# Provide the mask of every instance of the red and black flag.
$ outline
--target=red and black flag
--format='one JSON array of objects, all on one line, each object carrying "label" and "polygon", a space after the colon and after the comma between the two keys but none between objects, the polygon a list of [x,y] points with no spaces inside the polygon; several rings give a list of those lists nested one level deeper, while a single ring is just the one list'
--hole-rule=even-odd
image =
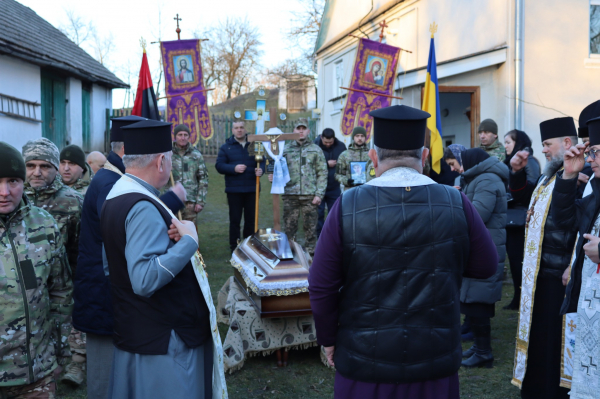
[{"label": "red and black flag", "polygon": [[132,115],[141,116],[149,119],[160,120],[160,115],[158,109],[156,97],[153,87],[152,78],[150,73],[145,49],[144,49],[138,84],[137,92],[134,105],[132,112]]}]

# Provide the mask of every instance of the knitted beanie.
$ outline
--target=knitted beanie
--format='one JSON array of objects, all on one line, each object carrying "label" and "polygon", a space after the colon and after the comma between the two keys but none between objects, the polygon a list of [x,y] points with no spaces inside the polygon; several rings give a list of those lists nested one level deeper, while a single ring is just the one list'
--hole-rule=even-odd
[{"label": "knitted beanie", "polygon": [[491,119],[484,119],[480,124],[478,128],[478,132],[482,132],[483,131],[487,132],[491,132],[496,135],[498,135],[498,127],[495,121]]},{"label": "knitted beanie", "polygon": [[26,177],[26,172],[25,163],[21,154],[16,148],[4,142],[0,142],[0,178],[18,177],[25,181]]},{"label": "knitted beanie", "polygon": [[41,138],[29,141],[22,147],[22,152],[25,163],[32,160],[41,160],[51,163],[58,171],[60,160],[60,153],[57,147],[53,142],[46,138]]},{"label": "knitted beanie", "polygon": [[69,145],[62,150],[60,154],[60,161],[67,160],[79,165],[82,169],[86,170],[85,164],[86,164],[84,151],[77,145]]},{"label": "knitted beanie", "polygon": [[176,136],[178,132],[183,131],[184,131],[191,135],[191,132],[187,125],[183,124],[178,124],[174,129],[174,133]]},{"label": "knitted beanie", "polygon": [[366,139],[366,130],[364,127],[358,126],[356,128],[355,126],[352,132],[351,137],[353,140],[355,136],[355,135],[360,134],[364,135]]}]

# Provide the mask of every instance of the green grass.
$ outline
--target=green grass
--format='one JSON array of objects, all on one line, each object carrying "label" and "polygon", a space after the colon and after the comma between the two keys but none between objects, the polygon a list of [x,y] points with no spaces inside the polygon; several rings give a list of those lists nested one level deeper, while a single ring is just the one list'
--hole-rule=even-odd
[{"label": "green grass", "polygon": [[[291,351],[289,357],[289,367],[282,369],[277,369],[275,355],[248,358],[242,370],[226,376],[230,399],[252,398],[284,398],[289,399],[312,398],[333,398],[334,372],[323,365],[320,360],[318,347],[302,351]],[[495,358],[494,369],[460,370],[459,374],[461,390],[461,398],[502,399],[520,398],[520,391],[510,383],[512,370],[517,319],[517,312],[501,310],[512,298],[512,284],[504,284],[503,289],[503,300],[496,305],[496,317],[492,319],[492,344]],[[232,269],[228,261],[230,256],[228,240],[228,208],[226,196],[224,192],[224,178],[215,171],[214,160],[206,159],[209,172],[209,190],[206,207],[198,218],[200,249],[207,264],[213,298],[216,304],[218,291],[232,273]],[[271,196],[268,192],[270,185],[264,177],[264,184],[260,202],[259,227],[271,227],[273,218]],[[85,398],[85,385],[75,390],[59,383],[57,397],[66,399]],[[227,326],[219,325],[221,337],[225,338]],[[465,350],[469,347],[469,343],[462,346]],[[299,238],[304,235],[300,231]]]}]

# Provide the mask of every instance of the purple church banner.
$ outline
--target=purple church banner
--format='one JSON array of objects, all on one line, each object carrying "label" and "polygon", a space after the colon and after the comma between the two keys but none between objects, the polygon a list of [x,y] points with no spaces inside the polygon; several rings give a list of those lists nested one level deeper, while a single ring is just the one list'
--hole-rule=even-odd
[{"label": "purple church banner", "polygon": [[400,49],[392,46],[367,39],[360,39],[351,81],[350,88],[355,90],[349,90],[347,95],[341,123],[341,131],[344,136],[350,136],[354,127],[359,126],[364,127],[367,132],[367,142],[371,137],[372,118],[368,115],[371,111],[389,106],[392,99],[378,94],[392,95],[395,75]]},{"label": "purple church banner", "polygon": [[182,40],[161,42],[161,48],[165,78],[165,89],[167,98],[166,115],[166,121],[173,123],[173,128],[180,123],[188,126],[191,132],[190,140],[195,146],[201,137],[206,140],[211,138],[213,134],[207,101],[207,93],[204,88],[201,60],[200,41],[196,39]]}]

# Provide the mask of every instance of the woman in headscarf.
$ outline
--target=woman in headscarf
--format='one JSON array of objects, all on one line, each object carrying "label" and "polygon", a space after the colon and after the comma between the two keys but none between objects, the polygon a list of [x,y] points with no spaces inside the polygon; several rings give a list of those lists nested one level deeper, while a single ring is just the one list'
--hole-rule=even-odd
[{"label": "woman in headscarf", "polygon": [[484,150],[477,148],[461,151],[459,155],[452,152],[457,148],[453,148],[445,152],[445,159],[453,169],[457,168],[462,174],[461,188],[479,213],[495,244],[498,254],[499,264],[495,275],[485,280],[476,280],[464,277],[460,297],[461,313],[465,314],[474,337],[474,345],[462,354],[464,358],[462,365],[466,367],[492,367],[494,360],[491,347],[491,327],[490,320],[495,314],[495,303],[501,299],[502,278],[504,268],[506,235],[505,231],[507,203],[506,198],[506,186],[508,181],[509,171],[507,166],[495,157],[490,157]]},{"label": "woman in headscarf", "polygon": [[[522,275],[522,269],[525,234],[525,223],[528,204],[521,204],[516,202],[509,198],[507,214],[506,235],[506,246],[514,289],[514,295],[512,301],[503,309],[514,310],[518,310],[520,299],[520,291]],[[529,152],[528,162],[525,168],[528,181],[535,185],[539,179],[540,173],[540,166],[538,161],[533,155],[532,144],[531,140],[525,132],[518,130],[510,130],[504,137],[504,141],[506,152],[506,158],[504,162],[510,170],[510,161],[514,155],[519,151],[526,150]]]}]

